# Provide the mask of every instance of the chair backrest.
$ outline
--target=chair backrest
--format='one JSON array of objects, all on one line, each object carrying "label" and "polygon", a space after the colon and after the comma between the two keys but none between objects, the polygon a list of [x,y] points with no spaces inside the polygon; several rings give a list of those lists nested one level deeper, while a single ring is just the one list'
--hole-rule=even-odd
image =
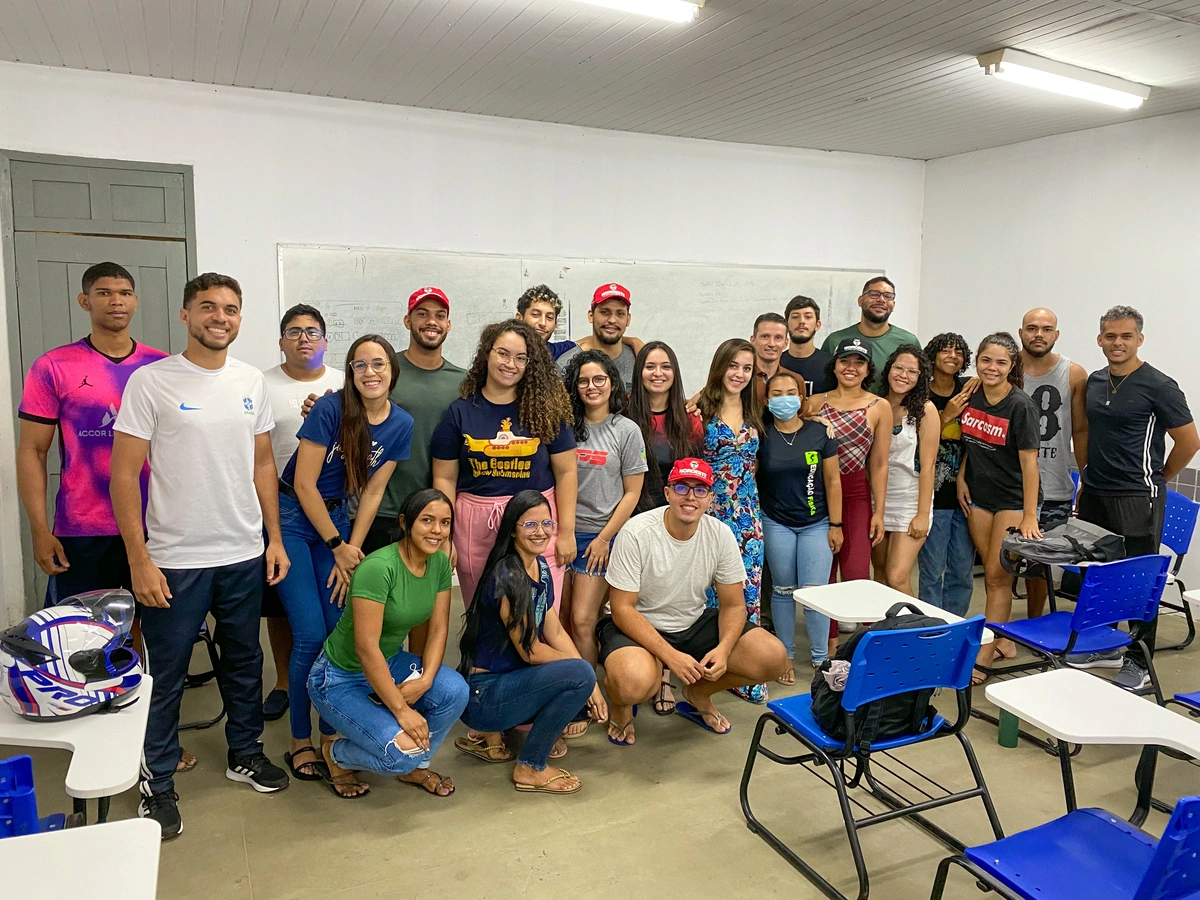
[{"label": "chair backrest", "polygon": [[859,640],[851,660],[851,666],[842,699],[842,707],[851,713],[863,704],[902,693],[930,688],[950,688],[962,691],[969,685],[973,666],[979,652],[984,624],[984,616],[976,616],[968,620],[941,626],[864,633]]},{"label": "chair backrest", "polygon": [[1196,896],[1200,888],[1200,797],[1188,796],[1179,800],[1135,895],[1133,900],[1179,900]]},{"label": "chair backrest", "polygon": [[1171,561],[1168,556],[1155,554],[1135,557],[1087,566],[1071,624],[1072,631],[1078,632],[1094,627],[1133,620],[1151,621],[1157,613],[1158,604],[1166,584],[1166,574]]},{"label": "chair backrest", "polygon": [[1161,543],[1172,550],[1180,558],[1188,552],[1200,511],[1200,503],[1191,500],[1174,490],[1167,490],[1166,495],[1165,515]]},{"label": "chair backrest", "polygon": [[1072,469],[1070,472],[1070,476],[1073,483],[1073,492],[1072,501],[1073,503],[1078,493],[1081,477],[1078,470]]}]

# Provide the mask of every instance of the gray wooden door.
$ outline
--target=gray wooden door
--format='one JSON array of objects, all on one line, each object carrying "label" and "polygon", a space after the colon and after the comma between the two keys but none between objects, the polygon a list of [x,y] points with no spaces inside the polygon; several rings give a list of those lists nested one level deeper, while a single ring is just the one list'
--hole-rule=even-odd
[{"label": "gray wooden door", "polygon": [[[133,275],[140,305],[130,328],[133,339],[175,354],[186,346],[186,334],[177,316],[189,270],[187,197],[184,175],[177,171],[140,170],[13,159],[10,164],[14,231],[17,342],[20,384],[35,358],[50,349],[78,340],[90,333],[90,320],[77,303],[82,273],[96,262],[111,261],[123,265]],[[39,606],[45,591],[46,577],[31,561],[27,526],[23,531],[28,606]],[[59,454],[56,440],[48,459],[48,514],[52,520],[54,499],[59,483]]]}]

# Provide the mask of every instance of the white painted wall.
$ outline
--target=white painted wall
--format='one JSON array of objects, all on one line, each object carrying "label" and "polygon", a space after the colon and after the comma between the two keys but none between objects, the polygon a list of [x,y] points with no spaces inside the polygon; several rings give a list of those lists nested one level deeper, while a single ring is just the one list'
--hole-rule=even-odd
[{"label": "white painted wall", "polygon": [[[245,286],[245,320],[234,354],[261,367],[277,362],[277,242],[311,242],[560,256],[884,269],[900,287],[896,323],[915,328],[919,290],[924,163],[880,157],[747,146],[608,132],[107,74],[0,63],[0,148],[37,152],[194,165],[199,267],[234,274]],[[16,546],[10,454],[12,410],[8,408],[8,368],[0,368],[0,494],[0,548]],[[18,563],[3,557],[5,596],[11,598]],[[398,297],[414,286],[397,285]]]}]

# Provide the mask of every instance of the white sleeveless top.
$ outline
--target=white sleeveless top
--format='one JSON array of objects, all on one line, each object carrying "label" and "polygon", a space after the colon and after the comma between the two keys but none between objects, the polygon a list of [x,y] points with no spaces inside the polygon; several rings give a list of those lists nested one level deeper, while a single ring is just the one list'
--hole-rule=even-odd
[{"label": "white sleeveless top", "polygon": [[906,416],[897,432],[894,426],[889,449],[888,478],[884,514],[884,527],[887,532],[905,532],[918,510],[919,492],[919,475],[916,458],[918,443],[918,427]]}]

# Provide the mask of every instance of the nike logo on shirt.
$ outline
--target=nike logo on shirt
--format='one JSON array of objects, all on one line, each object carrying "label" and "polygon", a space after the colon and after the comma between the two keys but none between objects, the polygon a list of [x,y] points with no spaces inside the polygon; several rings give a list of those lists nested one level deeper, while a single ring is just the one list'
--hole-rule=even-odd
[{"label": "nike logo on shirt", "polygon": [[179,407],[180,410],[198,410],[202,408],[196,407],[190,407],[183,403],[181,403]]}]

